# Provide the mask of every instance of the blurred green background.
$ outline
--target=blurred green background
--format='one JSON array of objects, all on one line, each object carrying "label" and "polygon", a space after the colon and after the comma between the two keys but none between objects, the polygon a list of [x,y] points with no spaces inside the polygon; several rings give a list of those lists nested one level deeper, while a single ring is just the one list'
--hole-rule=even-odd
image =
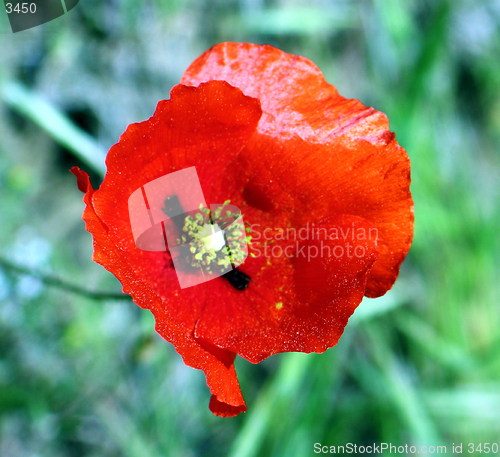
[{"label": "blurred green background", "polygon": [[[74,10],[51,23],[13,35],[6,14],[0,13],[0,451],[1,457],[56,456],[94,457],[225,456],[313,456],[313,444],[379,443],[436,445],[458,443],[498,442],[500,438],[500,333],[498,271],[498,146],[500,138],[499,1],[337,0],[203,0],[113,1],[82,0]],[[392,129],[411,157],[416,217],[415,241],[394,289],[380,299],[364,301],[351,320],[339,345],[321,355],[288,354],[275,356],[256,366],[238,359],[237,368],[249,411],[237,418],[223,419],[211,415],[207,407],[209,396],[202,373],[186,367],[171,346],[154,333],[152,316],[120,294],[120,286],[113,276],[91,261],[91,238],[83,227],[81,195],[67,169],[74,164],[91,171],[94,184],[99,184],[103,155],[130,123],[148,118],[194,57],[221,40],[269,43],[313,60],[345,97],[353,97],[388,114]]]}]

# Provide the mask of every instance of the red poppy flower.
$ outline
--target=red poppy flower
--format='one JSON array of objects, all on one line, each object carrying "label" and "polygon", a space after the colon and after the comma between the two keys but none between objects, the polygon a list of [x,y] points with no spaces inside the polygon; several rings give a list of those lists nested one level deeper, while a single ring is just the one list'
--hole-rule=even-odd
[{"label": "red poppy flower", "polygon": [[[73,167],[86,207],[83,218],[94,239],[94,260],[113,273],[138,305],[153,312],[159,334],[174,345],[187,365],[204,371],[212,396],[209,408],[217,415],[232,416],[246,410],[233,365],[236,354],[256,363],[276,353],[288,351],[322,352],[336,344],[350,316],[364,296],[378,297],[392,286],[411,243],[413,228],[413,206],[409,189],[410,178],[408,156],[395,140],[384,114],[338,94],[312,62],[266,45],[223,43],[207,51],[188,68],[180,84],[172,89],[170,99],[160,101],[152,118],[130,126],[107,154],[107,172],[99,190],[92,189],[87,173]],[[230,274],[187,288],[180,288],[169,250],[152,252],[137,248],[129,219],[128,199],[134,192],[157,178],[195,166],[207,203],[229,202],[241,210],[250,235],[249,256]]]}]

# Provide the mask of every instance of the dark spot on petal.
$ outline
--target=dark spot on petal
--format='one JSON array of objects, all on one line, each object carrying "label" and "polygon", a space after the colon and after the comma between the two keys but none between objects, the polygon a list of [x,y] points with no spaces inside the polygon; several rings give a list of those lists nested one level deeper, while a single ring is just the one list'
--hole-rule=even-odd
[{"label": "dark spot on petal", "polygon": [[224,274],[222,277],[228,281],[235,289],[243,291],[247,288],[249,284],[251,279],[248,275],[241,271],[236,268]]},{"label": "dark spot on petal", "polygon": [[275,209],[274,205],[267,191],[259,186],[249,183],[245,188],[243,192],[243,196],[245,200],[249,205],[266,212],[271,211]]}]

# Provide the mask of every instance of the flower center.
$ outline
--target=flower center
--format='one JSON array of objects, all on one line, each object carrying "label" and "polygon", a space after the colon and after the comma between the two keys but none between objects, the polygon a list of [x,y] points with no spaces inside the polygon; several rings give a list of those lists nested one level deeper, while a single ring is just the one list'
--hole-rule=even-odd
[{"label": "flower center", "polygon": [[209,208],[203,207],[185,216],[183,225],[180,231],[179,244],[189,244],[189,252],[186,256],[185,261],[190,267],[200,268],[209,273],[225,272],[229,267],[241,264],[246,256],[247,244],[250,240],[250,236],[245,236],[245,229],[242,224],[234,223],[239,216],[226,207],[228,201],[211,212]]},{"label": "flower center", "polygon": [[198,234],[198,235],[204,243],[205,249],[210,250],[220,251],[224,247],[226,243],[224,237],[224,233],[217,224],[206,224]]}]

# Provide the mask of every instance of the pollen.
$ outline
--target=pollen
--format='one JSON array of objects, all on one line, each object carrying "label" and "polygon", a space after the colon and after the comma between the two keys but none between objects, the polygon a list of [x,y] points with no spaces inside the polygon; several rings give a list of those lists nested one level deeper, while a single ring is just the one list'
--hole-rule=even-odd
[{"label": "pollen", "polygon": [[178,242],[181,245],[189,245],[185,260],[187,265],[193,268],[203,268],[204,271],[212,273],[220,272],[221,274],[233,266],[239,265],[244,261],[247,251],[247,245],[251,237],[245,235],[245,228],[242,224],[234,223],[238,218],[238,214],[232,212],[228,207],[229,200],[212,211],[208,208],[200,206],[199,210],[193,212],[185,217]]},{"label": "pollen", "polygon": [[201,240],[204,244],[207,250],[211,250],[220,251],[226,244],[224,236],[224,231],[219,228],[218,224],[206,224],[198,233],[197,235]]}]

